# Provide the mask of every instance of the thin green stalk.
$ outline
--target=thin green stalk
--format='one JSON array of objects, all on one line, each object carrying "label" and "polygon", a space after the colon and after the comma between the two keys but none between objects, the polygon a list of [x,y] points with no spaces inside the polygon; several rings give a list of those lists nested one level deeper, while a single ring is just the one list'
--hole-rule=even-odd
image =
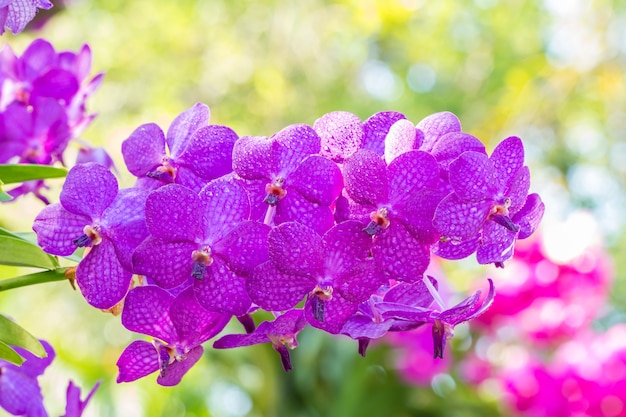
[{"label": "thin green stalk", "polygon": [[66,271],[71,268],[65,267],[52,270],[35,273],[12,278],[0,280],[0,291],[3,291],[26,286],[49,282],[60,281],[69,279],[65,274]]}]

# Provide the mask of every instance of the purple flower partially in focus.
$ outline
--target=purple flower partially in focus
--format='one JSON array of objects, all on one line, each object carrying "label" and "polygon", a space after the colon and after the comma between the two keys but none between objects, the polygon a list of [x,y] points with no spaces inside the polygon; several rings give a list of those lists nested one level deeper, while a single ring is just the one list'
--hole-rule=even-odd
[{"label": "purple flower partially in focus", "polygon": [[25,26],[35,17],[38,8],[43,9],[49,9],[54,5],[48,0],[0,0],[0,36],[4,33],[6,26],[13,34],[17,34],[24,30]]},{"label": "purple flower partially in focus", "polygon": [[25,415],[29,417],[47,417],[47,413],[43,404],[43,398],[39,384],[37,379],[52,362],[55,356],[54,350],[50,344],[44,340],[40,340],[47,354],[45,358],[39,358],[24,349],[17,347],[12,348],[25,359],[21,366],[18,366],[0,359],[0,406],[8,412],[14,415]]},{"label": "purple flower partially in focus", "polygon": [[[46,340],[40,340],[48,356],[40,358],[19,347],[12,348],[25,359],[20,367],[0,359],[0,407],[13,415],[31,417],[47,417],[48,414],[43,405],[43,398],[39,384],[38,378],[52,362],[55,357],[55,352],[51,345]],[[67,397],[66,412],[62,417],[81,417],[86,406],[99,386],[99,382],[94,386],[83,402],[80,398],[80,389],[70,380],[67,390]]]},{"label": "purple flower partially in focus", "polygon": [[[359,117],[351,113],[343,111],[336,111],[325,114],[314,122],[313,128],[317,134],[321,139],[321,149],[320,154],[328,159],[337,163],[341,163],[346,159],[353,155],[356,151],[362,148],[365,137],[365,131],[364,126]],[[368,138],[368,145],[375,147],[377,146],[371,142],[373,138]]]},{"label": "purple flower partially in focus", "polygon": [[355,205],[347,210],[349,217],[361,220],[365,225],[364,232],[373,237],[372,255],[377,265],[389,278],[407,281],[418,279],[427,268],[430,258],[429,245],[436,241],[438,235],[430,222],[442,195],[437,188],[439,181],[438,165],[434,158],[426,152],[415,150],[404,153],[398,156],[387,166],[380,156],[368,150],[359,150],[345,162],[343,167],[346,192]]},{"label": "purple flower partially in focus", "polygon": [[463,153],[449,165],[449,180],[454,192],[448,195],[438,206],[432,221],[443,237],[433,251],[438,255],[448,259],[459,259],[467,256],[478,249],[477,257],[480,264],[493,263],[500,266],[512,256],[515,241],[530,236],[536,228],[543,214],[544,206],[537,194],[528,195],[530,183],[530,175],[528,167],[524,166],[524,150],[521,140],[516,137],[510,137],[501,142],[494,150],[490,158],[481,152],[469,151]]},{"label": "purple flower partially in focus", "polygon": [[[410,321],[397,319],[392,316],[387,316],[385,311],[392,310],[400,306],[424,309],[428,309],[434,301],[432,296],[424,282],[420,280],[412,283],[398,282],[394,285],[383,286],[378,292],[374,294],[365,302],[361,304],[356,312],[350,316],[341,329],[341,333],[346,335],[359,342],[359,353],[364,357],[371,339],[376,339],[382,337],[388,332],[401,332],[410,330],[425,324],[427,320],[416,320]],[[428,276],[434,288],[437,288],[437,281],[433,278]]]},{"label": "purple flower partially in focus", "polygon": [[399,120],[406,120],[406,117],[401,113],[393,111],[386,111],[376,113],[368,118],[362,125],[363,131],[363,139],[361,148],[369,150],[381,156],[385,154],[385,140],[392,126]]},{"label": "purple flower partially in focus", "polygon": [[69,172],[60,195],[60,203],[51,204],[43,209],[34,220],[33,229],[37,235],[38,243],[44,251],[53,255],[66,256],[71,255],[78,247],[87,247],[89,251],[77,266],[76,277],[79,288],[89,304],[99,309],[109,309],[123,299],[130,286],[132,275],[131,255],[137,245],[147,237],[144,213],[144,203],[148,192],[135,188],[119,190],[117,180],[104,166],[94,163],[88,163],[73,167]]},{"label": "purple flower partially in focus", "polygon": [[462,301],[453,307],[447,308],[445,304],[430,281],[425,279],[423,281],[437,303],[436,307],[426,308],[399,303],[395,305],[385,305],[383,315],[387,318],[393,318],[399,320],[406,320],[410,322],[425,322],[432,323],[432,330],[434,353],[434,358],[443,358],[443,354],[446,341],[452,337],[454,332],[454,327],[459,324],[477,317],[487,310],[493,302],[495,294],[494,286],[492,280],[488,278],[489,286],[489,291],[486,297],[481,300],[481,292],[480,290]]},{"label": "purple flower partially in focus", "polygon": [[343,185],[340,169],[333,162],[319,155],[321,147],[320,138],[310,126],[303,124],[288,126],[270,138],[244,136],[235,143],[233,154],[233,170],[238,176],[247,181],[251,196],[253,213],[266,212],[264,223],[277,225],[289,221],[295,221],[305,224],[322,234],[334,224],[331,206],[340,193]]},{"label": "purple flower partially in focus", "polygon": [[175,118],[165,135],[159,126],[153,123],[141,125],[122,143],[122,154],[129,171],[138,178],[138,185],[152,190],[168,183],[175,183],[187,186],[197,192],[208,182],[231,172],[233,146],[238,137],[233,130],[225,126],[209,125],[210,112],[208,106],[201,103],[197,103]]},{"label": "purple flower partially in focus", "polygon": [[220,332],[228,322],[231,316],[207,311],[197,301],[191,286],[175,297],[159,287],[150,285],[135,288],[130,291],[125,301],[122,317],[122,324],[129,330],[149,335],[155,338],[152,343],[141,340],[134,341],[123,351],[117,362],[119,370],[117,382],[130,382],[157,371],[160,372],[157,381],[160,385],[169,386],[178,384],[184,375],[200,358],[203,352],[202,344]]},{"label": "purple flower partially in focus", "polygon": [[386,279],[376,271],[369,255],[371,250],[371,238],[362,232],[362,225],[355,221],[346,221],[333,227],[321,237],[313,230],[299,223],[293,222],[284,223],[272,229],[268,237],[269,253],[270,260],[258,266],[247,280],[247,289],[252,301],[268,311],[283,311],[291,309],[306,296],[305,317],[312,326],[334,334],[339,333],[344,322]]},{"label": "purple flower partially in focus", "polygon": [[248,346],[264,343],[272,343],[272,347],[280,354],[282,364],[285,371],[290,371],[292,368],[289,351],[294,349],[299,345],[295,336],[308,324],[301,309],[290,310],[279,316],[272,322],[264,321],[252,333],[246,334],[234,334],[226,335],[214,342],[213,347],[217,349],[221,349]]},{"label": "purple flower partially in focus", "polygon": [[246,192],[237,180],[225,176],[212,181],[203,188],[199,195],[190,189],[179,184],[170,184],[151,192],[146,203],[146,221],[150,237],[138,246],[133,256],[134,271],[150,278],[158,285],[167,289],[179,286],[193,277],[193,285],[200,304],[211,311],[226,312],[239,316],[245,315],[252,305],[245,288],[245,280],[255,266],[267,260],[267,242],[268,226],[249,220],[250,204]]}]

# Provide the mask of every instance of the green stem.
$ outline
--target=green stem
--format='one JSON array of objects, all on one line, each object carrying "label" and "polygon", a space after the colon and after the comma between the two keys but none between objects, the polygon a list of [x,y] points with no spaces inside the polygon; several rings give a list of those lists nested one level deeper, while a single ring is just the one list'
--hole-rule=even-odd
[{"label": "green stem", "polygon": [[68,277],[65,276],[65,272],[70,268],[64,267],[52,270],[35,273],[12,278],[0,280],[0,291],[3,291],[21,287],[49,282],[68,280]]}]

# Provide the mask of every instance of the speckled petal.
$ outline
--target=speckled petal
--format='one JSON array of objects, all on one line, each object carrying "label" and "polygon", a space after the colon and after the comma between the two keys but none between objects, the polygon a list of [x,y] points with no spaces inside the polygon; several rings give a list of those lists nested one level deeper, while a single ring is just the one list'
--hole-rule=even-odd
[{"label": "speckled petal", "polygon": [[132,270],[132,255],[137,246],[148,237],[148,232],[145,219],[145,203],[148,193],[146,190],[134,188],[120,190],[115,200],[103,214],[103,226],[106,230],[106,234],[113,242],[119,259],[125,269]]},{"label": "speckled petal", "polygon": [[358,221],[349,220],[336,225],[323,235],[323,243],[325,248],[324,269],[327,275],[338,276],[346,273],[356,266],[364,262],[369,257],[372,246],[372,238],[368,234],[363,232],[363,224]]},{"label": "speckled petal", "polygon": [[313,127],[321,138],[321,155],[335,162],[342,162],[360,149],[363,141],[364,133],[363,127],[360,119],[355,115],[351,113],[342,111],[328,113],[316,120]]},{"label": "speckled petal", "polygon": [[487,200],[479,201],[474,203],[462,201],[456,194],[450,194],[442,200],[435,212],[433,223],[441,235],[456,241],[465,240],[473,237],[477,235],[486,219],[494,202]]},{"label": "speckled petal", "polygon": [[513,179],[516,174],[523,165],[524,161],[524,150],[522,142],[520,138],[513,136],[505,139],[497,145],[492,154],[490,159],[493,164],[495,173],[497,178],[500,183],[502,188],[506,188],[510,186]]},{"label": "speckled petal", "polygon": [[138,274],[149,276],[157,285],[167,289],[176,287],[186,281],[191,275],[193,267],[192,252],[198,249],[198,245],[192,242],[186,241],[178,241],[172,242],[151,236],[142,242],[136,249],[132,256],[133,266],[133,271]]},{"label": "speckled petal", "polygon": [[217,340],[212,347],[219,349],[249,346],[256,344],[267,343],[271,342],[269,335],[280,337],[283,336],[294,336],[298,333],[305,327],[307,323],[303,318],[303,311],[298,309],[286,311],[288,312],[279,316],[274,321],[263,321],[252,334],[237,334],[227,335]]},{"label": "speckled petal", "polygon": [[439,204],[447,194],[446,190],[438,188],[436,189],[428,189],[422,190],[413,197],[399,206],[394,205],[395,212],[394,215],[404,225],[411,235],[421,242],[427,244],[435,243],[439,239],[440,235],[433,223],[434,214]]},{"label": "speckled petal", "polygon": [[306,199],[296,190],[292,188],[276,207],[276,213],[274,219],[274,224],[278,225],[287,222],[296,222],[301,223],[311,228],[317,233],[321,235],[333,226],[334,222],[334,218],[331,209],[327,206],[323,206],[313,203]]},{"label": "speckled petal", "polygon": [[194,347],[203,343],[214,336],[221,331],[230,319],[230,315],[211,312],[203,308],[196,299],[194,287],[188,287],[173,300],[169,309],[169,315],[176,330],[178,344],[188,347]]},{"label": "speckled petal", "polygon": [[185,359],[181,361],[174,361],[172,364],[168,365],[163,375],[157,378],[157,384],[164,386],[174,386],[180,383],[185,374],[199,361],[202,356],[203,352],[202,346],[198,346],[188,352]]},{"label": "speckled petal", "polygon": [[365,301],[382,285],[388,282],[388,278],[375,267],[373,259],[369,258],[364,260],[350,271],[335,279],[333,287],[335,292],[339,293],[342,297],[348,301],[356,303],[361,303]]},{"label": "speckled petal", "polygon": [[360,150],[347,159],[343,167],[345,188],[349,196],[357,203],[375,205],[388,201],[388,190],[389,186],[388,182],[386,166],[382,158],[373,152],[365,150]]},{"label": "speckled petal", "polygon": [[74,166],[68,173],[60,195],[60,203],[68,212],[97,219],[101,216],[105,209],[112,203],[116,196],[118,191],[118,184],[116,179],[112,173],[104,166],[94,163],[88,163]]},{"label": "speckled petal", "polygon": [[417,124],[417,128],[421,130],[424,134],[424,141],[421,149],[427,152],[431,151],[439,138],[448,133],[461,131],[461,125],[457,116],[450,112],[438,112],[430,115],[423,119]]},{"label": "speckled petal", "polygon": [[210,113],[209,107],[202,103],[198,103],[183,112],[174,119],[167,132],[166,141],[170,151],[171,156],[175,159],[182,154],[187,146],[190,139],[194,132],[209,123]]},{"label": "speckled petal", "polygon": [[237,275],[229,269],[225,262],[217,256],[214,256],[212,265],[207,268],[203,280],[198,280],[194,281],[194,289],[197,299],[201,306],[208,310],[220,313],[227,313],[239,316],[246,314],[251,306],[251,302],[246,289],[246,283],[245,278]]},{"label": "speckled petal", "polygon": [[322,322],[316,319],[313,314],[312,307],[312,297],[308,298],[304,309],[305,313],[305,317],[309,324],[314,327],[325,331],[332,334],[339,334],[344,324],[348,319],[358,308],[358,303],[354,303],[346,300],[339,294],[333,294],[332,299],[328,301],[324,301],[324,321]]},{"label": "speckled petal", "polygon": [[281,171],[277,173],[284,178],[289,177],[291,173],[295,171],[301,162],[306,158],[311,155],[320,153],[321,145],[321,139],[312,127],[305,124],[294,124],[284,128],[273,136],[273,140],[280,144],[277,165]]},{"label": "speckled petal", "polygon": [[205,179],[198,175],[189,167],[184,165],[181,165],[177,167],[175,183],[182,185],[190,189],[195,193],[199,193],[202,188],[210,181]]},{"label": "speckled petal", "polygon": [[117,379],[117,383],[126,382],[130,382],[138,379],[157,371],[159,367],[158,353],[154,346],[149,342],[141,340],[136,340],[126,347],[122,353],[116,364],[119,370]]},{"label": "speckled petal", "polygon": [[154,191],[147,196],[145,213],[147,228],[151,235],[171,241],[180,240],[192,241],[202,234],[202,223],[203,217],[202,204],[196,193],[188,188],[178,184],[169,184]]},{"label": "speckled petal", "polygon": [[325,158],[316,155],[312,155],[303,160],[299,165],[295,172],[289,177],[288,186],[299,191],[301,195],[310,201],[321,205],[328,206],[332,204],[340,194],[343,187],[343,179],[341,171],[335,163]]},{"label": "speckled petal", "polygon": [[483,234],[481,242],[477,250],[476,257],[479,264],[500,263],[504,262],[512,257],[517,233],[513,232],[497,223],[491,221],[486,223],[483,229]]},{"label": "speckled petal", "polygon": [[153,123],[140,125],[122,144],[122,152],[126,166],[131,173],[138,177],[143,177],[149,172],[162,163],[162,160],[165,155],[165,137],[163,132],[159,126]]},{"label": "speckled petal", "polygon": [[224,177],[213,180],[203,188],[199,195],[203,205],[202,212],[204,216],[204,238],[206,243],[210,243],[215,242],[221,238],[238,223],[249,219],[250,213],[250,204],[248,195],[243,187],[238,181],[231,177]]},{"label": "speckled petal", "polygon": [[513,222],[520,225],[520,230],[518,235],[518,239],[524,239],[530,236],[537,228],[543,216],[545,209],[544,204],[538,194],[533,193],[529,195],[523,208],[513,216]]},{"label": "speckled petal", "polygon": [[212,252],[218,254],[224,258],[230,268],[239,275],[245,276],[249,275],[256,266],[268,260],[268,247],[267,240],[270,227],[260,223],[252,221],[244,221],[235,227],[222,239],[215,243],[212,247]]},{"label": "speckled petal", "polygon": [[263,179],[268,180],[278,171],[277,166],[277,158],[279,146],[274,140],[266,137],[243,136],[236,141],[233,148],[232,168],[240,177],[248,180]]},{"label": "speckled petal", "polygon": [[129,288],[132,276],[131,272],[123,268],[117,257],[113,243],[108,239],[104,238],[100,244],[92,248],[82,261],[77,265],[76,276],[77,283],[81,291],[87,302],[95,308],[104,309],[109,309],[123,299]]},{"label": "speckled petal", "polygon": [[64,209],[59,203],[46,206],[36,217],[33,224],[33,229],[37,235],[37,241],[40,247],[46,252],[54,255],[63,256],[69,256],[78,248],[72,241],[83,235],[84,226],[92,224],[89,217],[73,214]]},{"label": "speckled petal", "polygon": [[125,299],[121,322],[124,327],[131,331],[148,335],[159,339],[167,343],[172,343],[176,340],[176,330],[170,316],[169,309],[175,297],[166,291],[154,285],[135,287],[130,291]]},{"label": "speckled petal", "polygon": [[415,127],[409,120],[403,119],[396,122],[390,129],[388,134],[385,139],[385,146],[384,155],[386,163],[390,164],[395,158],[404,153],[412,150],[417,149],[421,146],[424,136],[423,132]]},{"label": "speckled petal", "polygon": [[405,119],[404,115],[398,112],[392,111],[385,111],[376,113],[368,118],[363,124],[364,134],[362,148],[369,150],[381,156],[384,156],[385,144],[385,139],[392,125],[399,120]]},{"label": "speckled petal", "polygon": [[430,258],[430,253],[427,245],[422,244],[410,235],[401,223],[397,222],[392,222],[389,226],[382,234],[375,237],[372,253],[375,262],[378,269],[389,277],[393,279],[404,281],[414,281],[421,278],[428,265]]},{"label": "speckled petal", "polygon": [[9,6],[7,18],[5,23],[6,27],[10,29],[13,34],[20,33],[35,16],[38,10],[31,0],[13,0]]},{"label": "speckled petal", "polygon": [[237,134],[231,129],[225,126],[213,125],[208,125],[200,128],[193,134],[188,145],[183,153],[177,159],[178,164],[188,167],[197,175],[208,181],[222,176],[232,171],[232,153],[234,144],[238,138]]},{"label": "speckled petal", "polygon": [[309,277],[285,274],[281,272],[269,261],[255,268],[253,272],[247,280],[246,287],[249,295],[253,302],[262,308],[269,311],[282,311],[291,309],[303,299],[306,294],[313,290],[316,284],[315,280]]},{"label": "speckled petal", "polygon": [[530,186],[530,172],[528,167],[524,166],[518,171],[511,182],[510,187],[505,193],[507,197],[509,197],[511,201],[509,208],[509,213],[516,213],[522,208],[526,200]]},{"label": "speckled petal", "polygon": [[449,176],[450,184],[461,200],[468,201],[477,201],[494,196],[497,192],[499,184],[496,173],[490,160],[483,153],[469,151],[464,153],[451,163],[449,167]]},{"label": "speckled petal", "polygon": [[478,235],[470,239],[460,242],[455,241],[437,242],[431,249],[432,253],[444,259],[455,260],[462,259],[467,257],[476,251],[479,245],[479,237]]},{"label": "speckled petal", "polygon": [[436,142],[430,153],[435,157],[441,168],[445,173],[447,178],[448,168],[450,163],[465,151],[472,151],[481,153],[486,155],[485,145],[477,138],[469,134],[462,132],[453,132],[444,135]]},{"label": "speckled petal", "polygon": [[380,338],[386,334],[393,324],[393,320],[389,320],[380,322],[374,322],[371,318],[364,315],[355,315],[350,316],[341,329],[340,333],[348,336],[355,340],[363,338],[374,339]]},{"label": "speckled petal", "polygon": [[[404,304],[416,307],[421,307],[426,308],[430,307],[434,300],[423,281],[422,279],[411,283],[400,283],[388,291],[385,295],[383,299],[386,302]],[[428,277],[436,290],[438,286],[437,282],[433,277]]]},{"label": "speckled petal", "polygon": [[324,248],[321,237],[313,230],[302,224],[294,222],[286,222],[274,228],[269,232],[268,241],[269,259],[276,267],[285,274],[300,275],[307,275],[314,274],[321,272],[325,256]]},{"label": "speckled petal", "polygon": [[393,206],[394,202],[406,201],[422,190],[428,187],[434,187],[439,177],[439,168],[437,163],[433,156],[423,151],[416,150],[401,154],[388,166],[387,171],[389,183],[389,200]]}]

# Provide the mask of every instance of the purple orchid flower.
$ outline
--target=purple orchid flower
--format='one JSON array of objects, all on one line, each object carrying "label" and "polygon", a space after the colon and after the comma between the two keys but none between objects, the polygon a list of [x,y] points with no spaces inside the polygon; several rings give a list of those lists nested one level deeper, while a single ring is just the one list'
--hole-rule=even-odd
[{"label": "purple orchid flower", "polygon": [[293,222],[284,223],[272,229],[268,237],[269,253],[270,260],[258,266],[247,280],[247,290],[252,300],[262,308],[271,311],[282,311],[291,309],[306,296],[305,317],[312,326],[334,334],[339,333],[344,322],[386,279],[375,270],[372,260],[369,256],[371,249],[371,238],[362,231],[362,224],[355,221],[346,221],[333,227],[321,237],[313,230],[299,223]]},{"label": "purple orchid flower", "polygon": [[0,0],[0,36],[4,33],[6,26],[13,34],[17,34],[24,30],[26,26],[35,16],[38,8],[43,9],[49,9],[54,5],[48,0]]},{"label": "purple orchid flower", "polygon": [[[365,136],[365,131],[364,126],[359,117],[351,113],[343,111],[336,111],[328,113],[316,120],[313,126],[314,130],[321,139],[321,155],[337,163],[341,163],[348,158],[358,150],[362,148]],[[368,133],[371,133],[369,126]]]},{"label": "purple orchid flower", "polygon": [[83,295],[89,304],[99,309],[109,309],[122,300],[129,288],[132,276],[131,254],[139,243],[147,237],[144,213],[144,203],[148,192],[138,189],[128,189],[118,190],[117,180],[104,166],[94,163],[88,163],[75,166],[69,171],[60,196],[60,202],[47,206],[39,213],[34,222],[33,229],[37,235],[38,244],[48,253],[61,256],[71,255],[78,247],[89,247],[89,251],[77,266],[76,275],[78,285]]},{"label": "purple orchid flower", "polygon": [[451,308],[448,309],[430,280],[423,279],[424,283],[432,295],[437,304],[434,308],[426,308],[399,303],[386,304],[377,306],[385,318],[393,318],[397,320],[404,320],[421,323],[427,322],[433,325],[432,329],[434,352],[434,358],[442,358],[446,341],[453,336],[455,326],[461,323],[477,317],[486,311],[491,305],[495,296],[493,281],[489,278],[489,291],[486,297],[482,300],[480,290]]},{"label": "purple orchid flower", "polygon": [[[515,239],[528,237],[536,228],[543,214],[544,207],[538,195],[528,196],[530,177],[528,167],[524,166],[524,150],[521,140],[516,137],[509,137],[500,143],[489,158],[481,152],[468,151],[463,153],[449,165],[450,184],[454,191],[442,200],[435,213],[433,223],[443,237],[434,249],[434,253],[448,259],[458,259],[468,256],[480,247],[481,253],[479,263],[493,263],[500,265],[512,256]],[[523,232],[520,224],[525,224]]]},{"label": "purple orchid flower", "polygon": [[261,212],[266,212],[264,223],[277,225],[289,221],[297,221],[310,227],[322,234],[333,225],[333,215],[330,207],[341,191],[343,184],[340,170],[334,163],[319,155],[321,147],[319,137],[310,126],[301,124],[288,126],[270,138],[262,137],[242,137],[236,143],[233,152],[233,170],[240,177],[247,181],[254,213],[258,213],[261,206]]},{"label": "purple orchid flower", "polygon": [[[399,307],[413,307],[427,310],[432,304],[434,300],[432,295],[424,282],[420,280],[412,283],[398,282],[391,286],[383,286],[381,291],[374,294],[365,302],[360,305],[358,310],[346,321],[340,332],[358,341],[359,345],[359,354],[364,357],[370,340],[380,338],[388,332],[394,332],[407,331],[419,327],[427,322],[426,320],[421,321],[417,320],[412,321],[402,320],[383,314],[388,310],[393,310]],[[437,281],[433,278],[428,276],[434,288],[437,288]]]},{"label": "purple orchid flower", "polygon": [[438,140],[446,134],[454,132],[461,132],[461,124],[457,116],[450,112],[443,112],[435,113],[424,118],[417,124],[416,128],[422,131],[424,135],[424,139],[420,149],[427,152],[431,152]]},{"label": "purple orchid flower", "polygon": [[[438,165],[434,158],[426,152],[415,150],[404,153],[398,156],[387,166],[380,156],[370,151],[360,150],[345,162],[343,169],[347,194],[354,203],[352,207],[348,208],[349,217],[358,219],[368,225],[363,229],[367,234],[374,237],[372,255],[377,265],[389,278],[407,281],[414,280],[422,275],[427,268],[430,258],[429,245],[436,241],[438,234],[431,224],[431,220],[442,194],[436,190],[439,183]],[[368,217],[364,218],[364,213],[369,213]]]},{"label": "purple orchid flower", "polygon": [[298,309],[290,310],[279,316],[272,322],[264,321],[252,333],[246,334],[236,334],[226,335],[214,342],[213,347],[217,349],[222,349],[248,346],[265,343],[272,343],[272,347],[279,353],[283,367],[286,372],[290,371],[292,368],[289,351],[294,349],[298,346],[297,335],[307,324],[303,311]]},{"label": "purple orchid flower", "polygon": [[225,126],[209,125],[210,112],[208,106],[201,103],[197,103],[176,117],[165,135],[159,126],[153,123],[141,125],[122,143],[122,153],[129,171],[139,179],[138,184],[149,189],[154,189],[169,183],[175,183],[187,186],[197,192],[208,182],[231,172],[233,146],[238,137],[233,130]]},{"label": "purple orchid flower", "polygon": [[368,118],[363,124],[363,129],[364,133],[362,145],[362,149],[366,149],[382,156],[385,152],[385,139],[389,132],[391,126],[400,120],[406,120],[406,117],[401,113],[393,111],[377,112]]},{"label": "purple orchid flower", "polygon": [[[43,398],[38,381],[38,377],[43,374],[46,368],[51,364],[55,357],[55,352],[51,345],[46,340],[40,340],[48,356],[40,358],[19,347],[12,348],[25,359],[20,367],[0,359],[0,407],[13,415],[29,417],[47,417],[48,414],[43,405]],[[68,386],[66,412],[62,417],[81,417],[86,406],[99,386],[99,382],[94,386],[84,401],[80,401],[80,389],[71,380]]]},{"label": "purple orchid flower", "polygon": [[268,259],[266,242],[269,226],[249,220],[250,204],[245,189],[234,178],[222,177],[211,182],[202,189],[199,195],[188,188],[178,184],[170,184],[150,193],[146,203],[146,222],[150,236],[136,250],[133,256],[133,266],[136,273],[146,275],[163,288],[173,288],[184,283],[193,277],[193,285],[200,304],[211,311],[226,312],[239,316],[247,314],[252,305],[245,288],[245,278],[255,266]]},{"label": "purple orchid flower", "polygon": [[167,386],[177,385],[185,374],[200,358],[203,352],[202,344],[220,332],[230,320],[230,315],[211,312],[204,309],[197,301],[191,286],[175,297],[161,288],[151,285],[134,288],[130,291],[125,301],[122,317],[122,324],[129,330],[149,335],[155,338],[152,343],[141,340],[132,342],[123,352],[117,362],[119,370],[117,382],[130,382],[160,370],[157,381],[160,385]]}]

